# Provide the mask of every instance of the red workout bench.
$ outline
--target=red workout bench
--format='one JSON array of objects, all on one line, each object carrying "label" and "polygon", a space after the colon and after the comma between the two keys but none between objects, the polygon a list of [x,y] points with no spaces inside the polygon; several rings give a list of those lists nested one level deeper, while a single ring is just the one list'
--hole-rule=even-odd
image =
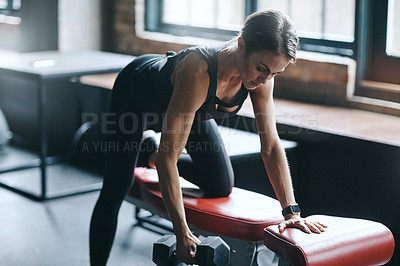
[{"label": "red workout bench", "polygon": [[[386,263],[391,259],[394,249],[394,241],[392,233],[383,225],[379,223],[365,220],[335,217],[321,215],[308,217],[325,223],[328,227],[323,234],[306,234],[297,229],[289,228],[280,234],[276,226],[282,221],[280,205],[278,201],[267,196],[234,187],[232,194],[225,198],[204,198],[194,186],[184,180],[182,188],[187,220],[195,234],[204,236],[213,235],[218,235],[226,241],[231,248],[231,265],[332,265],[381,265]],[[126,199],[138,208],[144,209],[161,217],[168,218],[159,190],[157,173],[155,169],[141,168],[135,168],[135,182]]]}]

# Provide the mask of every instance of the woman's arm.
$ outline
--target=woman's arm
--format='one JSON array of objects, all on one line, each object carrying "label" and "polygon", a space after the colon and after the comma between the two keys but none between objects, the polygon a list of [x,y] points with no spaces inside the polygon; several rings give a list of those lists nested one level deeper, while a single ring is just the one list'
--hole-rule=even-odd
[{"label": "woman's arm", "polygon": [[[292,182],[285,152],[282,146],[277,132],[273,100],[273,91],[274,79],[271,79],[263,85],[257,88],[250,93],[251,98],[258,131],[260,137],[261,147],[261,155],[271,183],[282,208],[286,208],[290,205],[296,204]],[[317,233],[323,232],[323,224],[306,221],[296,214],[289,214],[284,216],[285,222],[281,223],[279,227],[281,231],[288,226],[300,228],[305,232],[310,233],[312,232]]]},{"label": "woman's arm", "polygon": [[207,95],[209,80],[207,69],[207,64],[197,54],[191,53],[186,56],[177,66],[173,73],[171,80],[174,87],[174,91],[167,110],[163,125],[160,144],[156,161],[156,167],[158,172],[160,184],[160,188],[165,206],[168,212],[173,225],[174,231],[177,237],[177,247],[176,254],[177,258],[186,262],[191,262],[195,254],[197,245],[199,241],[190,231],[186,221],[177,166],[177,161],[187,141],[193,122],[196,112],[205,100]]}]

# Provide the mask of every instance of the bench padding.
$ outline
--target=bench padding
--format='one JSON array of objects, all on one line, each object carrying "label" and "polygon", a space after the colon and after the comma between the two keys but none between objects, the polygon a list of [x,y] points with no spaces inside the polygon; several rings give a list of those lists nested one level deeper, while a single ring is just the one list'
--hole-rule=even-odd
[{"label": "bench padding", "polygon": [[[323,234],[307,234],[298,229],[287,228],[281,234],[278,229],[278,225],[282,220],[280,205],[278,201],[267,196],[238,188],[234,188],[230,196],[223,198],[204,198],[196,187],[191,185],[182,189],[187,221],[192,227],[211,233],[246,241],[263,241],[267,247],[281,257],[295,265],[325,266],[332,265],[381,265],[387,263],[392,257],[394,250],[394,238],[389,229],[380,223],[366,220],[318,215],[310,216],[305,219],[321,222],[328,226]],[[159,188],[157,173],[155,169],[135,168],[135,183],[128,195],[132,202],[137,201],[156,214],[168,218]]]},{"label": "bench padding", "polygon": [[[278,201],[267,196],[238,188],[234,188],[230,196],[222,198],[204,198],[200,196],[196,196],[196,189],[187,189],[183,188],[183,197],[187,220],[188,224],[198,229],[224,236],[231,237],[237,239],[252,241],[263,241],[264,237],[263,232],[264,228],[273,224],[279,224],[283,218],[281,214],[281,207]],[[160,215],[167,217],[159,188],[158,179],[156,170],[143,168],[135,168],[135,182],[129,196],[134,197],[139,197],[148,205]]]},{"label": "bench padding", "polygon": [[306,234],[297,229],[289,228],[280,233],[277,226],[270,226],[265,229],[265,236],[264,243],[268,248],[294,265],[310,265],[314,266],[343,265],[363,265],[382,265],[388,262],[392,257],[394,250],[394,239],[390,230],[383,225],[379,223],[366,220],[318,215],[313,215],[305,219],[321,222],[328,226],[323,234]]}]

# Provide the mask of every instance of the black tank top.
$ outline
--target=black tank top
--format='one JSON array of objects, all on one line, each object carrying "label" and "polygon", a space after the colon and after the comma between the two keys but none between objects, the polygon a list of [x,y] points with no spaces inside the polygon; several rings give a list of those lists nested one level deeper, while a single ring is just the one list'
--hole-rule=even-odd
[{"label": "black tank top", "polygon": [[[173,87],[171,83],[171,75],[178,63],[190,52],[195,52],[201,56],[206,62],[208,66],[208,72],[210,80],[207,96],[205,101],[195,114],[197,119],[205,120],[215,118],[222,118],[235,115],[240,109],[248,94],[248,90],[242,85],[237,100],[233,103],[229,104],[222,101],[216,96],[218,63],[218,55],[220,51],[229,45],[229,42],[220,45],[211,47],[193,47],[182,50],[178,53],[172,52],[167,52],[166,55],[148,55],[140,56],[134,60],[135,71],[139,76],[141,91],[140,95],[146,105],[151,107],[159,111],[166,111],[173,92]],[[234,111],[228,112],[221,111],[216,109],[216,105],[227,107],[237,107]],[[138,78],[132,86],[138,88]]]}]

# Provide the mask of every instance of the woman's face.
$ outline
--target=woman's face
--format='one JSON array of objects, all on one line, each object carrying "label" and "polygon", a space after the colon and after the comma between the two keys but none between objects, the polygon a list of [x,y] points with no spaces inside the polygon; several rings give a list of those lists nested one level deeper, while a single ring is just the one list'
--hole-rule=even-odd
[{"label": "woman's face", "polygon": [[278,55],[270,51],[265,50],[258,52],[254,52],[246,54],[244,50],[244,44],[242,43],[243,47],[239,47],[241,46],[239,39],[239,45],[238,66],[238,70],[244,85],[248,90],[252,90],[265,83],[269,80],[276,76],[277,74],[282,73],[290,62],[288,58],[282,55]]}]

